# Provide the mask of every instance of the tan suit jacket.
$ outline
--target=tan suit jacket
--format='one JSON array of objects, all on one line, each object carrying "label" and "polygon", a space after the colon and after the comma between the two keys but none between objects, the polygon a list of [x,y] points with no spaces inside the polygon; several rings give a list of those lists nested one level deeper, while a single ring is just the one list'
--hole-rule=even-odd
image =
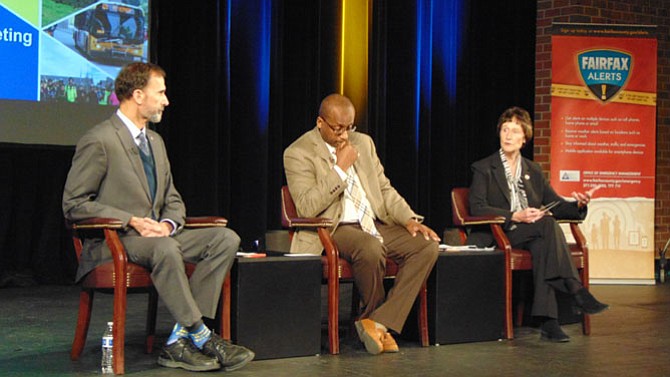
[{"label": "tan suit jacket", "polygon": [[[334,169],[334,161],[317,127],[301,136],[284,151],[284,166],[289,189],[299,215],[303,217],[323,217],[333,219],[335,224],[341,220],[343,213],[343,195],[346,184]],[[404,225],[412,218],[422,221],[423,217],[416,214],[392,186],[377,155],[373,140],[367,135],[356,132],[349,134],[349,142],[361,153],[354,166],[373,210],[378,220],[386,224]],[[307,230],[298,230],[293,238],[290,251],[294,253],[305,253],[320,254],[323,248],[316,232]],[[330,230],[334,233],[337,224]]]}]

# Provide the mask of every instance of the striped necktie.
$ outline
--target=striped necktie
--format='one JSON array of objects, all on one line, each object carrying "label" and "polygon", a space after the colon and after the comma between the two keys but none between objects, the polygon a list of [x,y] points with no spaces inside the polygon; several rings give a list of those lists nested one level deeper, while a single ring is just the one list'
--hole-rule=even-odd
[{"label": "striped necktie", "polygon": [[353,167],[351,167],[348,172],[347,179],[346,178],[347,186],[346,194],[353,203],[356,210],[360,225],[363,230],[377,238],[381,242],[383,242],[383,238],[375,226],[374,221],[375,217],[368,201],[363,199],[363,190],[358,180],[353,177],[355,173]]}]

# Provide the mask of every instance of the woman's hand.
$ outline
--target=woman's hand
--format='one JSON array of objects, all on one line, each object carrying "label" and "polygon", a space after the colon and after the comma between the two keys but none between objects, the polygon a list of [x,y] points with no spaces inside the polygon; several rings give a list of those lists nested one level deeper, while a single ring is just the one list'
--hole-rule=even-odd
[{"label": "woman's hand", "polygon": [[591,199],[591,198],[595,192],[596,191],[602,187],[598,185],[589,190],[584,193],[572,192],[572,196],[577,202],[578,208],[582,208],[586,206],[587,206]]},{"label": "woman's hand", "polygon": [[535,208],[530,207],[520,211],[514,212],[512,217],[512,221],[523,223],[533,223],[537,221],[543,217],[546,212]]}]

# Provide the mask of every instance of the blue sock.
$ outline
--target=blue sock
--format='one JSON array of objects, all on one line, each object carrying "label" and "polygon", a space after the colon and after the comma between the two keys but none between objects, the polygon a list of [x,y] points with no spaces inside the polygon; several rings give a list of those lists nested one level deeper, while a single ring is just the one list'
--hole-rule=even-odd
[{"label": "blue sock", "polygon": [[173,344],[175,342],[179,339],[182,338],[187,337],[189,336],[188,332],[185,327],[178,323],[176,323],[167,341],[167,345]]},{"label": "blue sock", "polygon": [[196,346],[201,349],[206,342],[210,339],[211,335],[211,330],[203,324],[194,331],[188,333],[188,335]]}]

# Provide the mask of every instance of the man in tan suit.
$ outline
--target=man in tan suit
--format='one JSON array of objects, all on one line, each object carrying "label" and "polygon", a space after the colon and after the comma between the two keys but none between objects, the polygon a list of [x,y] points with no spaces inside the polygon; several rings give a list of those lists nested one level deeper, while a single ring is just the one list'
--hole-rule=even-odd
[{"label": "man in tan suit", "polygon": [[[439,238],[433,230],[422,224],[423,218],[415,213],[393,187],[385,175],[372,140],[368,135],[356,133],[354,124],[355,108],[347,97],[332,93],[322,101],[315,128],[305,133],[284,151],[284,165],[289,189],[299,215],[306,217],[324,217],[333,219],[336,224],[331,231],[341,255],[352,263],[357,286],[361,294],[364,310],[359,321],[355,323],[359,336],[369,353],[398,352],[398,347],[388,330],[400,333],[421,286],[428,276],[437,258]],[[315,231],[300,230],[292,237],[291,252],[320,254],[323,248]],[[383,280],[387,256],[399,263],[400,270],[388,295],[384,293]]]},{"label": "man in tan suit", "polygon": [[[163,366],[198,371],[219,369],[232,370],[242,367],[255,356],[252,351],[223,340],[204,325],[203,317],[214,318],[223,280],[233,263],[240,241],[238,235],[229,228],[182,229],[185,219],[185,206],[173,183],[165,145],[160,135],[146,128],[148,122],[159,123],[164,109],[168,104],[163,68],[149,63],[133,63],[123,68],[115,81],[115,93],[121,102],[119,108],[112,117],[89,130],[78,143],[64,189],[62,205],[65,217],[72,222],[93,217],[117,218],[123,222],[125,228],[119,233],[130,261],[149,268],[154,286],[177,322],[157,363]],[[77,274],[78,281],[95,267],[111,260],[110,250],[102,240],[86,239]],[[189,279],[184,272],[184,260],[198,265]]]}]

